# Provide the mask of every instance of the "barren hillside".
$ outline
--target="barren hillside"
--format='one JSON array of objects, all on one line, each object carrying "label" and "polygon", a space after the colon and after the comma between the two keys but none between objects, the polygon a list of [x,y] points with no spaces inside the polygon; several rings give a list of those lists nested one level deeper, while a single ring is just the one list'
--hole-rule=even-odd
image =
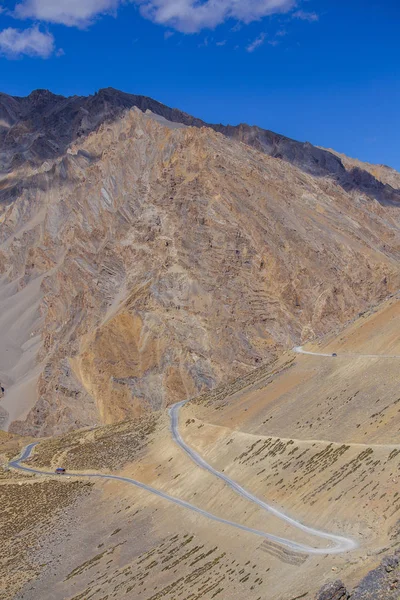
[{"label": "barren hillside", "polygon": [[[284,349],[327,332],[400,287],[397,190],[379,183],[370,186],[370,179],[349,185],[348,171],[333,154],[277,136],[272,151],[265,141],[270,133],[249,128],[258,135],[243,136],[243,129],[223,131],[233,140],[176,111],[166,114],[176,122],[166,121],[163,116],[127,109],[124,102],[113,111],[94,116],[87,136],[67,127],[64,147],[38,154],[31,144],[34,131],[58,131],[68,113],[47,111],[33,127],[29,114],[24,121],[13,104],[15,123],[2,133],[6,156],[25,139],[23,158],[5,171],[0,182],[2,203],[0,230],[0,384],[6,389],[0,405],[3,427],[22,434],[47,435],[87,425],[118,422],[199,394],[274,359]],[[16,136],[24,122],[30,132],[27,138]],[[187,127],[175,121],[180,119],[197,127]],[[37,93],[36,101],[43,103],[45,94]]]},{"label": "barren hillside", "polygon": [[[326,356],[309,356],[286,352],[276,361],[194,400],[182,407],[178,425],[183,440],[210,465],[286,515],[316,529],[354,539],[355,547],[348,552],[323,553],[331,544],[263,510],[191,460],[172,439],[167,411],[123,423],[72,433],[40,442],[25,464],[36,469],[50,471],[61,464],[67,468],[68,477],[56,480],[54,475],[31,475],[12,470],[1,473],[0,490],[6,521],[0,559],[12,559],[4,571],[5,599],[14,594],[16,600],[105,598],[154,600],[193,599],[276,600],[348,598],[346,589],[352,591],[351,600],[396,600],[398,596],[398,558],[381,558],[399,553],[399,487],[400,449],[396,435],[398,419],[398,392],[395,374],[398,369],[398,341],[395,335],[400,313],[398,297],[394,296],[381,306],[366,313],[338,333],[306,348]],[[297,552],[258,535],[254,529],[321,549],[321,553]],[[157,491],[193,505],[217,517],[250,528],[252,532],[221,523],[158,496]],[[25,441],[4,435],[1,450],[9,459]],[[89,479],[81,474],[114,474],[125,480]],[[126,477],[151,487],[152,491],[128,484]],[[25,569],[16,569],[15,548]],[[23,502],[16,499],[25,490]]]}]

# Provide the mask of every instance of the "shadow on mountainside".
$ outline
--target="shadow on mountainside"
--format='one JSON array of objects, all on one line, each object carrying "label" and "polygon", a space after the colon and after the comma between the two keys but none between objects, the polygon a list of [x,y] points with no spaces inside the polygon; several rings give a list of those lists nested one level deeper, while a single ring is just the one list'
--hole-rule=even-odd
[{"label": "shadow on mountainside", "polygon": [[340,158],[330,151],[315,146],[307,142],[300,142],[258,127],[242,124],[237,126],[210,125],[216,130],[231,138],[238,140],[272,157],[286,161],[308,174],[317,177],[330,177],[347,192],[356,191],[363,193],[374,199],[384,206],[400,206],[400,189],[396,189],[380,181],[368,171],[355,167],[347,171]]}]

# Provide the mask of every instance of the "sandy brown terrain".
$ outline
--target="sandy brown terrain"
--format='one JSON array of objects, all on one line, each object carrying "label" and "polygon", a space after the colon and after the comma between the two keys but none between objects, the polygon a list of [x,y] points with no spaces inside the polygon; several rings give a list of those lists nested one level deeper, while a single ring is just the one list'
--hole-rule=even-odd
[{"label": "sandy brown terrain", "polygon": [[[355,539],[359,547],[347,554],[314,556],[299,553],[197,515],[124,483],[96,481],[79,503],[70,499],[64,509],[68,534],[56,534],[54,526],[43,532],[39,547],[29,556],[35,566],[27,570],[27,582],[15,597],[33,600],[38,598],[101,599],[108,598],[181,599],[204,598],[271,600],[314,599],[321,585],[340,578],[349,589],[399,546],[399,487],[400,445],[396,436],[396,420],[399,412],[395,373],[399,358],[360,358],[357,354],[395,354],[399,351],[395,333],[400,315],[400,302],[395,295],[378,308],[369,310],[338,333],[306,347],[321,352],[338,352],[337,359],[285,353],[273,364],[198,398],[182,409],[180,425],[183,438],[211,464],[258,496],[308,525]],[[72,479],[32,477],[22,485],[76,486],[81,472],[116,472],[141,481],[225,518],[295,540],[321,546],[325,543],[306,535],[241,498],[215,477],[194,465],[170,437],[168,413],[161,411],[152,418],[78,432],[40,443],[29,464],[51,469],[62,463]]]},{"label": "sandy brown terrain", "polygon": [[[341,333],[323,338],[321,342],[307,345],[306,349],[317,352],[337,352],[336,360],[315,356],[297,356],[286,371],[280,373],[269,383],[267,397],[263,388],[251,390],[245,395],[229,396],[217,402],[216,422],[230,420],[229,412],[237,401],[242,408],[239,424],[241,429],[264,434],[268,433],[285,438],[292,436],[304,440],[330,440],[337,443],[388,444],[398,443],[400,405],[398,385],[398,356],[400,352],[398,333],[400,322],[400,305],[398,297],[394,296],[377,309],[368,310],[352,323]],[[379,358],[380,355],[394,355],[394,358]],[[362,357],[369,354],[377,357]]]}]

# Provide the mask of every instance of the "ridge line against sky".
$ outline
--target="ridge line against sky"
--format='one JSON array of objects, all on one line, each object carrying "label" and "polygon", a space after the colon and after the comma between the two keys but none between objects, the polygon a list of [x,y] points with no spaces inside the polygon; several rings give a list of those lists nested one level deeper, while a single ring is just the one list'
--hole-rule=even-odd
[{"label": "ridge line against sky", "polygon": [[400,22],[400,7],[397,0],[355,0],[345,5],[332,0],[0,0],[0,53],[1,91],[16,95],[26,95],[35,88],[47,88],[64,95],[86,95],[106,86],[152,97],[170,106],[175,106],[208,122],[256,124],[291,137],[334,149],[368,162],[384,163],[400,170],[400,158],[397,148],[400,126],[398,106],[400,102],[400,45],[398,33]]}]

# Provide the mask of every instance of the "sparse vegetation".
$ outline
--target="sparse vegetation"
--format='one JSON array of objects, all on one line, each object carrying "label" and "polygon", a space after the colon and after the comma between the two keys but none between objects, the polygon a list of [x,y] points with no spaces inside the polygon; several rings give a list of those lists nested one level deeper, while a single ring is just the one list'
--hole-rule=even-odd
[{"label": "sparse vegetation", "polygon": [[123,467],[126,463],[131,462],[141,456],[151,440],[151,436],[155,430],[158,418],[156,414],[148,414],[139,419],[127,421],[113,425],[101,427],[91,431],[78,431],[56,438],[52,438],[40,443],[36,448],[30,463],[38,467],[51,467],[61,460],[64,467],[70,470],[82,470],[86,469],[101,470],[115,470]]},{"label": "sparse vegetation", "polygon": [[[11,472],[6,483],[0,486],[0,578],[4,583],[4,596],[0,596],[5,600],[9,600],[24,583],[35,577],[46,567],[46,563],[37,563],[33,560],[30,548],[35,547],[39,538],[50,532],[54,526],[61,527],[60,516],[66,508],[85,494],[89,494],[92,484],[86,482],[52,481],[44,480],[32,481],[33,477],[20,477]],[[14,477],[15,483],[11,482]]]}]

